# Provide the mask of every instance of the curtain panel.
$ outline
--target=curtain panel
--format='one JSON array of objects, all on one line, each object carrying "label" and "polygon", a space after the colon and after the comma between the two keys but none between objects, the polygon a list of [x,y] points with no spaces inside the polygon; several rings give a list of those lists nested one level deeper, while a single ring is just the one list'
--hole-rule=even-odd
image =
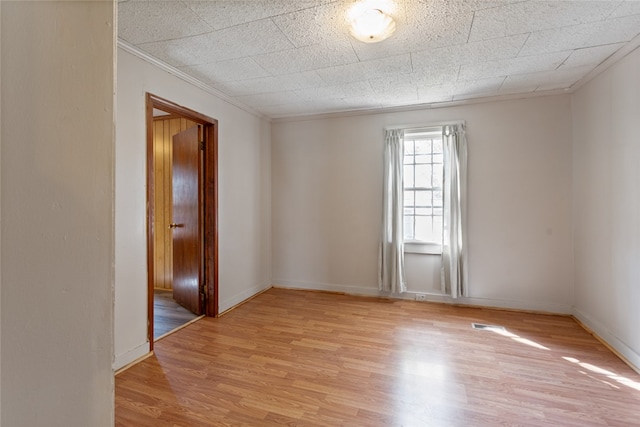
[{"label": "curtain panel", "polygon": [[458,124],[443,126],[444,170],[443,209],[443,236],[441,274],[441,283],[442,291],[454,298],[462,296],[468,296],[468,270],[466,233],[467,211],[467,145],[464,124]]},{"label": "curtain panel", "polygon": [[386,292],[397,293],[406,292],[406,286],[404,270],[403,219],[403,158],[404,154],[403,145],[404,130],[385,130],[383,200],[383,207],[382,230],[379,260],[379,289]]}]

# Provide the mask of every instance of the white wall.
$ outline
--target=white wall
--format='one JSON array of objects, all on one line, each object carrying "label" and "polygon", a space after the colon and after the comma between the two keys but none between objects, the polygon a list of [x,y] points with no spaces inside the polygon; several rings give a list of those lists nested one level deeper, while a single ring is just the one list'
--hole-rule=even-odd
[{"label": "white wall", "polygon": [[[571,97],[564,95],[435,109],[289,121],[274,121],[272,128],[273,283],[280,286],[334,290],[364,294],[377,294],[377,261],[381,205],[383,130],[384,126],[431,124],[458,119],[466,121],[469,149],[469,279],[470,297],[459,302],[570,313],[573,300],[571,226]],[[439,293],[438,256],[409,254],[406,259],[409,292]]]},{"label": "white wall", "polygon": [[114,40],[114,2],[3,2],[1,11],[2,173],[1,239],[2,289],[1,314],[1,365],[2,424],[6,426],[113,426],[113,304],[113,244]]},{"label": "white wall", "polygon": [[116,280],[115,313],[115,368],[123,366],[148,352],[147,331],[147,284],[145,182],[146,160],[145,92],[149,92],[218,120],[219,132],[219,307],[223,311],[270,286],[270,124],[150,64],[119,48],[118,52],[116,161]]},{"label": "white wall", "polygon": [[[1,360],[2,350],[2,346],[1,321],[2,317],[1,306],[2,273],[1,269],[2,259],[1,245],[2,239],[2,235],[1,231],[2,227],[2,221],[1,217],[2,207],[2,199],[1,194],[2,182],[1,178],[2,174],[1,163],[2,165],[2,155],[1,130],[0,133],[0,367],[2,366]],[[0,129],[2,129],[2,111],[1,107],[2,103],[2,89],[1,85],[2,79],[2,59],[1,48],[0,51]],[[0,369],[0,427],[2,422],[2,396],[1,392],[2,376],[2,370]],[[2,19],[2,4],[0,1],[0,45],[1,47],[2,33],[2,27],[1,23]]]},{"label": "white wall", "polygon": [[574,200],[575,302],[576,316],[605,339],[636,366],[640,366],[640,334],[638,330],[640,323],[640,273],[640,195],[638,188],[640,181],[640,140],[638,124],[640,112],[640,48],[635,51],[577,91],[573,97],[573,129],[574,135],[573,158],[574,165],[573,182]]}]

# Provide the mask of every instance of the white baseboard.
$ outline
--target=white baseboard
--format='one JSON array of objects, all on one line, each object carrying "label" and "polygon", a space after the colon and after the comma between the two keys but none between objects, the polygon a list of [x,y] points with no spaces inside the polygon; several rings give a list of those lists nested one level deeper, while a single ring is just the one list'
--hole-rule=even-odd
[{"label": "white baseboard", "polygon": [[356,286],[331,284],[311,282],[295,281],[275,279],[274,278],[272,287],[291,289],[325,291],[355,295],[374,296],[382,296],[383,294],[377,288],[373,288]]},{"label": "white baseboard", "polygon": [[446,302],[457,304],[502,309],[526,311],[562,315],[572,315],[572,305],[566,304],[531,301],[502,300],[483,298],[473,298],[473,297],[453,299],[454,298],[448,298]]},{"label": "white baseboard", "polygon": [[144,356],[150,352],[149,346],[149,342],[145,342],[145,343],[134,348],[126,352],[116,356],[113,365],[114,372],[124,367],[134,361]]},{"label": "white baseboard", "polygon": [[[265,284],[253,287],[237,294],[220,302],[220,312],[226,311],[272,286],[278,288],[326,291],[355,295],[384,297],[400,299],[414,300],[417,294],[426,295],[426,301],[493,308],[509,309],[560,314],[571,314],[580,322],[588,328],[630,364],[632,368],[640,373],[640,355],[621,340],[605,326],[578,309],[565,304],[558,304],[475,298],[460,298],[454,299],[445,295],[409,291],[402,294],[392,294],[379,291],[377,288],[358,286],[283,280],[274,280],[273,285]],[[149,343],[147,342],[121,354],[116,356],[113,365],[114,372],[149,353]]]},{"label": "white baseboard", "polygon": [[425,301],[474,306],[539,312],[568,315],[573,313],[572,306],[568,304],[545,303],[526,301],[501,300],[480,298],[459,298],[455,299],[443,294],[429,293],[411,291],[401,294],[393,294],[379,291],[377,288],[369,287],[308,282],[294,281],[274,279],[273,286],[282,288],[295,289],[316,290],[343,293],[354,295],[373,296],[401,299],[415,300],[417,294],[426,296]]},{"label": "white baseboard", "polygon": [[623,359],[627,363],[631,366],[631,368],[640,373],[640,354],[626,344],[621,340],[608,328],[598,321],[589,316],[577,308],[574,307],[574,317],[597,336],[602,341],[614,351],[618,353]]},{"label": "white baseboard", "polygon": [[271,284],[263,284],[261,285],[257,285],[223,300],[219,301],[219,313],[222,313],[231,308],[239,304],[261,292],[271,287]]}]

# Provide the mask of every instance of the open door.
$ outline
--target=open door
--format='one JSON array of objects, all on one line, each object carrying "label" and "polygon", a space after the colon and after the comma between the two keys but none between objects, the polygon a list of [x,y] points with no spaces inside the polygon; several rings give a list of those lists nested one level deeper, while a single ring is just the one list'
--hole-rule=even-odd
[{"label": "open door", "polygon": [[[155,198],[156,186],[165,184],[155,181],[156,166],[161,159],[154,155],[154,113],[156,109],[168,114],[198,124],[177,136],[171,143],[173,154],[172,164],[176,175],[167,185],[175,194],[171,203],[172,213],[170,230],[165,222],[161,229],[170,231],[176,260],[172,263],[176,301],[195,313],[213,317],[218,317],[218,219],[217,163],[218,125],[217,120],[147,92],[146,97],[147,147],[147,246],[148,297],[147,304],[149,349],[153,351],[154,337],[154,291],[156,284],[156,261],[155,238],[157,231]],[[171,136],[176,133],[170,130]],[[185,214],[189,209],[191,213]]]},{"label": "open door", "polygon": [[201,200],[201,155],[200,145],[201,137],[200,126],[195,126],[173,136],[172,177],[172,222],[169,226],[172,232],[173,246],[173,296],[176,302],[197,315],[203,314],[204,301],[202,265],[202,244],[200,198]]}]

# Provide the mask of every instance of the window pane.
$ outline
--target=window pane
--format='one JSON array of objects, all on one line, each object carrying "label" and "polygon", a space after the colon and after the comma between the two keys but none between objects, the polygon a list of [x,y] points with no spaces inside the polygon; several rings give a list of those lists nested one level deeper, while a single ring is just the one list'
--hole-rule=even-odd
[{"label": "window pane", "polygon": [[431,152],[431,141],[429,140],[416,140],[415,143],[415,148],[416,154],[430,154]]},{"label": "window pane", "polygon": [[416,233],[417,239],[429,242],[438,243],[442,243],[442,217],[416,217]]},{"label": "window pane", "polygon": [[418,164],[427,164],[431,163],[431,155],[416,155],[415,158],[415,163]]},{"label": "window pane", "polygon": [[415,153],[414,152],[414,144],[412,140],[405,140],[404,143],[404,154],[406,155]]},{"label": "window pane", "polygon": [[404,191],[404,206],[407,207],[411,207],[415,206],[414,200],[414,196],[415,192],[413,191]]},{"label": "window pane", "polygon": [[432,165],[417,165],[415,168],[415,186],[418,187],[431,188],[432,182],[431,184]]},{"label": "window pane", "polygon": [[432,231],[432,216],[419,216],[415,218],[415,236],[417,240],[423,240],[428,241]]},{"label": "window pane", "polygon": [[415,196],[415,200],[416,206],[430,207],[432,202],[431,197],[432,199],[432,192],[428,190],[426,191],[416,191]]},{"label": "window pane", "polygon": [[404,232],[403,232],[405,241],[406,240],[414,240],[413,220],[414,216],[405,216],[404,219]]},{"label": "window pane", "polygon": [[407,165],[405,165],[404,168],[403,176],[404,184],[403,184],[405,188],[410,187],[414,187],[413,166]]},{"label": "window pane", "polygon": [[443,221],[442,216],[435,216],[437,217],[433,217],[433,224],[432,241],[439,243],[442,243],[442,232],[443,228],[442,223]]},{"label": "window pane", "polygon": [[442,188],[443,172],[443,166],[441,165],[433,165],[433,187],[435,187]]},{"label": "window pane", "polygon": [[[405,139],[404,174],[404,187],[413,189],[404,191],[404,239],[441,243],[442,235],[442,217],[443,195],[442,191],[434,191],[433,188],[443,188],[443,143],[440,137],[420,137],[423,139]],[[416,190],[412,188],[421,188],[425,190]]]},{"label": "window pane", "polygon": [[442,195],[442,191],[434,191],[433,194],[434,206],[441,207],[443,206]]}]

